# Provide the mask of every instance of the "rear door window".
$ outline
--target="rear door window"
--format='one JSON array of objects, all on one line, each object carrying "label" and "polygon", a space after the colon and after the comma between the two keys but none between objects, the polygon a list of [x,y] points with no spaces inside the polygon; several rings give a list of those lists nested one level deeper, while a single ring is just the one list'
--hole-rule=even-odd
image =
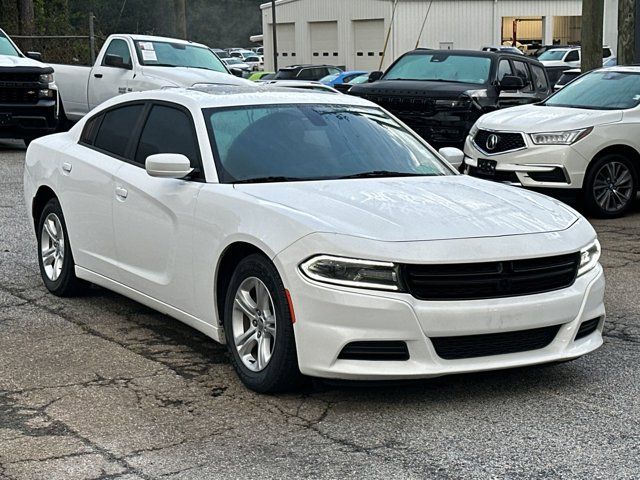
[{"label": "rear door window", "polygon": [[94,143],[94,147],[112,155],[124,158],[127,150],[128,143],[142,113],[144,108],[144,104],[135,104],[112,109],[106,112],[98,130]]}]

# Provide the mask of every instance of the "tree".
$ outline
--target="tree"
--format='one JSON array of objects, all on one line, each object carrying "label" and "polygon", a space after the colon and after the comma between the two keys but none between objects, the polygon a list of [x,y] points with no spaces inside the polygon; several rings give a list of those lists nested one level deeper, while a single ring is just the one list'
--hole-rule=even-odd
[{"label": "tree", "polygon": [[582,0],[582,17],[581,40],[582,47],[581,56],[581,67],[583,72],[585,72],[602,67],[603,53],[603,33],[604,11],[604,0]]},{"label": "tree", "polygon": [[[21,35],[34,35],[35,31],[35,17],[33,0],[18,0],[19,26],[19,31]],[[32,42],[30,39],[26,39],[23,43],[24,48],[28,50],[32,49]]]},{"label": "tree", "polygon": [[619,0],[618,5],[618,40],[617,51],[618,63],[622,65],[631,64],[635,62],[635,53],[636,35],[635,31],[636,11],[636,0]]},{"label": "tree", "polygon": [[174,7],[175,29],[175,35],[179,38],[186,39],[187,37],[186,7],[186,0],[174,0]]}]

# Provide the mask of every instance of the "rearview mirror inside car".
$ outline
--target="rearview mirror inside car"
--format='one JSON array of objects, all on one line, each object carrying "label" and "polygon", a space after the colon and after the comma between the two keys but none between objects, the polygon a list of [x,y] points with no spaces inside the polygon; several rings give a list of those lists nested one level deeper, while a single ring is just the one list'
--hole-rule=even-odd
[{"label": "rearview mirror inside car", "polygon": [[378,80],[383,76],[383,72],[381,71],[374,71],[369,74],[369,82],[374,82]]},{"label": "rearview mirror inside car", "polygon": [[464,159],[464,153],[457,148],[451,147],[444,147],[439,150],[439,154],[453,166],[457,171],[462,166]]},{"label": "rearview mirror inside car", "polygon": [[31,59],[38,61],[42,61],[42,55],[40,52],[30,51],[26,53],[26,56]]},{"label": "rearview mirror inside car", "polygon": [[125,63],[123,57],[113,54],[105,54],[104,65],[117,68],[128,69],[132,69],[132,65],[129,63]]},{"label": "rearview mirror inside car", "polygon": [[186,156],[179,154],[166,153],[164,154],[157,154],[151,155],[146,158],[145,165],[146,170],[149,176],[163,178],[173,178],[178,179],[183,178],[190,174],[193,170],[190,165],[190,161]]},{"label": "rearview mirror inside car", "polygon": [[518,76],[514,75],[505,75],[500,82],[498,86],[500,90],[520,90],[525,87],[525,83],[524,79]]}]

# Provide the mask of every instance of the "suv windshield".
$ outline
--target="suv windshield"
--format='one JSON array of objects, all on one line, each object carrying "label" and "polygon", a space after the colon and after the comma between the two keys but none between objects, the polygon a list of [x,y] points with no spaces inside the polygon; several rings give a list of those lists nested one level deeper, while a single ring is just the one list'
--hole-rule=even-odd
[{"label": "suv windshield", "polygon": [[477,84],[484,84],[488,83],[491,64],[491,57],[456,55],[445,53],[434,53],[432,54],[410,54],[400,58],[383,76],[383,80],[424,80],[453,82]]},{"label": "suv windshield", "polygon": [[198,46],[179,43],[175,43],[155,41],[135,41],[138,58],[141,64],[147,66],[157,66],[184,67],[205,69],[224,73],[228,72],[220,60],[212,51],[207,48]]},{"label": "suv windshield", "polygon": [[547,50],[538,57],[538,61],[561,61],[564,57],[568,50]]},{"label": "suv windshield", "polygon": [[0,33],[0,55],[13,56],[19,57],[20,55],[19,53],[12,44],[8,37],[1,32]]},{"label": "suv windshield", "polygon": [[296,104],[204,109],[204,113],[217,164],[220,183],[253,183],[369,177],[390,177],[447,175],[453,173],[419,139],[378,108],[321,104]]},{"label": "suv windshield", "polygon": [[547,100],[544,104],[548,106],[577,108],[601,110],[613,110],[634,108],[640,104],[640,73],[605,71],[596,71],[581,77],[569,84]]}]

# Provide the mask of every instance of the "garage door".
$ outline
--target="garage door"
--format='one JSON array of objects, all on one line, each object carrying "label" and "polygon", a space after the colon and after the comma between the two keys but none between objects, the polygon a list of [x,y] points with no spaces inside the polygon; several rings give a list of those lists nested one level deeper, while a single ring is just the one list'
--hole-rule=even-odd
[{"label": "garage door", "polygon": [[338,35],[337,22],[332,21],[326,22],[310,22],[311,44],[312,63],[317,64],[328,64],[338,66],[344,66],[344,61],[338,47]]},{"label": "garage door", "polygon": [[362,20],[354,21],[354,38],[355,52],[354,65],[355,69],[372,71],[378,70],[384,45],[385,32],[383,19],[377,19],[373,20]]},{"label": "garage door", "polygon": [[292,65],[297,63],[297,54],[295,44],[295,23],[277,23],[277,38],[279,58],[279,66],[285,66]]}]

